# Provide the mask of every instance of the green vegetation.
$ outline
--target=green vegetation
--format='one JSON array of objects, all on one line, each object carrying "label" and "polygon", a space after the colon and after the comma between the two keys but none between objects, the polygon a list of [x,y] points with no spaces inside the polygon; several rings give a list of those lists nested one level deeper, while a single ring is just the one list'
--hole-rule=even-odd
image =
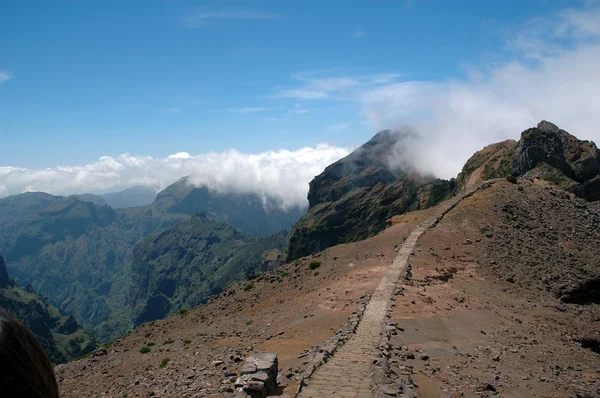
[{"label": "green vegetation", "polygon": [[163,369],[166,367],[170,360],[170,358],[166,357],[167,358],[163,358],[159,366],[162,370]]},{"label": "green vegetation", "polygon": [[91,354],[97,346],[96,340],[86,333],[73,317],[67,316],[54,306],[45,298],[37,294],[35,290],[30,286],[24,289],[18,287],[13,279],[8,276],[4,260],[0,255],[0,306],[12,313],[26,325],[35,335],[52,361],[56,364],[76,358],[82,358]]},{"label": "green vegetation", "polygon": [[165,345],[172,344],[176,341],[170,338],[166,340],[161,344]]},{"label": "green vegetation", "polygon": [[146,346],[151,347],[157,345],[153,342],[150,342],[146,344],[148,345]]},{"label": "green vegetation", "polygon": [[[135,248],[135,256],[131,272],[130,301],[133,325],[163,318],[169,314],[178,312],[183,308],[192,308],[208,301],[209,298],[224,291],[231,283],[245,280],[248,275],[256,275],[275,268],[282,263],[287,237],[285,233],[262,238],[244,234],[229,225],[212,220],[201,214],[192,216],[189,220],[182,222],[158,235],[154,235],[140,241]],[[251,290],[255,285],[248,281],[244,286],[245,291]]]},{"label": "green vegetation", "polygon": [[517,177],[516,177],[512,175],[508,175],[506,178],[507,181],[511,183],[516,184],[518,183]]},{"label": "green vegetation", "polygon": [[184,308],[179,311],[179,315],[184,316],[188,314],[189,310]]},{"label": "green vegetation", "polygon": [[247,281],[251,281],[256,279],[260,277],[262,275],[260,274],[254,274],[252,275],[248,275],[246,279]]},{"label": "green vegetation", "polygon": [[321,265],[321,263],[317,261],[314,261],[309,264],[309,268],[310,270],[314,270],[320,267]]},{"label": "green vegetation", "polygon": [[[198,211],[205,210],[217,219],[229,222],[246,231],[264,234],[289,229],[303,210],[280,211],[276,206],[266,212],[263,200],[255,195],[212,195],[204,188],[195,188],[182,179],[158,195],[155,202],[146,206],[116,210],[103,204],[107,201],[95,195],[83,195],[65,198],[42,193],[28,193],[0,199],[0,253],[5,255],[11,273],[19,284],[32,283],[35,289],[68,314],[73,316],[102,341],[107,341],[122,335],[141,322],[162,318],[183,308],[191,308],[205,302],[232,283],[243,280],[246,276],[274,268],[281,263],[278,258],[287,245],[285,233],[262,239],[213,220],[199,224],[188,220]],[[141,285],[139,280],[146,278],[144,264],[153,272],[148,285]],[[173,278],[167,278],[164,272],[172,263],[176,269]],[[151,244],[157,238],[160,247],[155,252]],[[263,252],[269,252],[266,259],[261,258]],[[134,286],[133,297],[128,294]]]},{"label": "green vegetation", "polygon": [[144,347],[143,347],[138,351],[142,354],[146,354],[150,352],[151,350],[151,348],[146,346]]},{"label": "green vegetation", "polygon": [[319,275],[319,271],[315,271],[313,274],[314,276],[318,276]]},{"label": "green vegetation", "polygon": [[435,206],[445,200],[449,199],[452,195],[455,188],[455,180],[453,179],[449,181],[438,179],[429,185],[429,195],[426,203],[426,207],[431,207]]},{"label": "green vegetation", "polygon": [[544,180],[562,189],[565,189],[574,184],[574,181],[565,175],[559,170],[545,163],[541,163],[535,168],[527,173],[527,177],[536,177]]},{"label": "green vegetation", "polygon": [[186,338],[183,342],[184,345],[189,345],[193,342],[191,340],[187,339]]}]

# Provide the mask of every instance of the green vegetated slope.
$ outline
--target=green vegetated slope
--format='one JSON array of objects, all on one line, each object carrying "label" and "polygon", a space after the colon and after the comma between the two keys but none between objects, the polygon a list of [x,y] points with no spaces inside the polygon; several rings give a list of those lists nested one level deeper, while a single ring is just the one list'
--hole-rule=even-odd
[{"label": "green vegetated slope", "polygon": [[24,323],[36,336],[53,362],[60,363],[90,353],[96,346],[96,341],[88,335],[72,316],[68,316],[62,313],[55,307],[49,303],[47,299],[38,295],[31,286],[21,289],[7,274],[4,259],[0,255],[0,306],[8,310]]},{"label": "green vegetated slope", "polygon": [[[210,217],[242,225],[253,225],[251,230],[265,235],[278,232],[280,226],[290,228],[295,219],[287,212],[279,210],[269,211],[268,206],[257,195],[225,194],[206,194],[205,189],[188,186],[180,181],[150,205],[117,210],[75,197],[63,198],[41,193],[28,193],[0,199],[0,223],[3,227],[0,236],[0,251],[5,254],[8,270],[20,286],[31,285],[65,313],[73,316],[103,341],[118,337],[132,327],[132,315],[129,301],[135,245],[143,238],[165,230],[189,218],[192,213],[208,208]],[[198,196],[204,197],[204,201],[197,201]]]},{"label": "green vegetated slope", "polygon": [[266,237],[258,237],[240,232],[231,226],[208,218],[205,213],[200,213],[166,231],[144,239],[135,247],[135,258],[132,271],[131,296],[131,304],[133,315],[133,323],[137,325],[144,322],[162,318],[174,311],[193,307],[205,302],[213,295],[222,292],[231,282],[243,280],[249,276],[275,268],[283,262],[283,255],[288,235],[284,232]]},{"label": "green vegetated slope", "polygon": [[423,176],[406,166],[401,165],[404,154],[399,150],[406,139],[410,139],[410,134],[385,130],[377,134],[369,141],[346,157],[327,167],[325,171],[311,181],[308,195],[309,203],[309,211],[293,228],[288,249],[288,259],[295,259],[324,249],[337,244],[359,240],[372,236],[384,229],[388,219],[394,215],[433,206],[452,195],[455,182],[436,179],[430,176]]}]

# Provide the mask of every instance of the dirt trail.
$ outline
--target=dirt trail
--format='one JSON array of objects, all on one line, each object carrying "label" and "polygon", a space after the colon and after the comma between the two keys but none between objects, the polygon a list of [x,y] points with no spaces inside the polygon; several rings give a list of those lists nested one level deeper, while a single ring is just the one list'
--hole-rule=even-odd
[{"label": "dirt trail", "polygon": [[401,247],[398,254],[387,270],[373,294],[362,319],[354,336],[343,346],[334,355],[326,364],[320,367],[310,379],[308,386],[303,387],[298,397],[307,398],[314,398],[327,396],[338,397],[355,397],[360,398],[373,396],[371,382],[372,356],[380,341],[382,329],[391,298],[396,290],[400,279],[406,272],[409,258],[413,252],[418,240],[427,229],[435,227],[441,218],[464,198],[473,194],[480,187],[477,186],[451,199],[438,207],[433,215],[428,218],[412,231]]}]

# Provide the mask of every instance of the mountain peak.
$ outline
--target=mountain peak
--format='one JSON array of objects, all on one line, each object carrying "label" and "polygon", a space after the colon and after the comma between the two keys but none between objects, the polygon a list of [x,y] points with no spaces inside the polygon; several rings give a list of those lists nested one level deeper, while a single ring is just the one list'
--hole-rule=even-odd
[{"label": "mountain peak", "polygon": [[561,130],[559,127],[549,121],[543,120],[537,124],[537,129],[549,133],[558,134]]}]

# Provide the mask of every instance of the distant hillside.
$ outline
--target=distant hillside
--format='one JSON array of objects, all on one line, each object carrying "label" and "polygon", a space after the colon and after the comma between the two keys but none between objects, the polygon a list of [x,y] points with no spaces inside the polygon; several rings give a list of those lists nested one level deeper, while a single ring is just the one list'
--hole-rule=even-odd
[{"label": "distant hillside", "polygon": [[199,213],[189,219],[163,232],[142,240],[134,249],[135,259],[133,263],[130,294],[134,325],[164,317],[170,313],[185,308],[191,308],[207,301],[212,295],[220,293],[230,284],[260,272],[273,269],[282,263],[287,237],[285,232],[272,236],[260,238],[237,231],[232,226],[209,219],[204,213]]},{"label": "distant hillside", "polygon": [[294,223],[303,215],[305,210],[297,207],[283,210],[279,206],[275,199],[254,194],[221,193],[212,191],[205,187],[199,187],[189,184],[189,177],[181,179],[158,194],[152,206],[162,212],[171,213],[193,214],[199,211],[203,211],[211,218],[231,225],[244,232],[264,236],[277,233],[282,230],[290,230]]},{"label": "distant hillside", "polygon": [[405,133],[386,130],[377,134],[369,141],[346,157],[327,167],[325,171],[311,181],[308,195],[309,205],[308,213],[295,224],[291,234],[288,252],[288,259],[294,259],[323,250],[336,244],[360,240],[374,235],[385,228],[386,220],[395,215],[409,211],[433,206],[450,196],[454,188],[454,181],[437,180],[430,176],[422,176],[412,170],[392,165],[398,160],[397,145],[409,136]]},{"label": "distant hillside", "polygon": [[60,363],[84,355],[96,348],[96,341],[86,333],[73,317],[64,315],[44,298],[36,294],[31,285],[24,289],[19,288],[14,281],[8,275],[3,257],[0,255],[0,306],[11,312],[29,328],[36,336],[53,362]]},{"label": "distant hillside", "polygon": [[85,194],[79,194],[67,196],[70,198],[75,198],[79,200],[84,201],[91,202],[98,206],[103,206],[107,205],[107,204],[104,199],[100,196],[94,194],[90,194],[89,193]]},{"label": "distant hillside", "polygon": [[156,199],[156,191],[150,187],[142,186],[134,186],[118,192],[107,193],[100,195],[107,204],[115,209],[122,209],[132,207],[145,206],[150,204]]},{"label": "distant hillside", "polygon": [[574,136],[547,121],[542,121],[535,127],[523,131],[519,141],[506,141],[488,146],[475,154],[467,161],[457,179],[459,189],[491,178],[504,177],[508,175],[541,178],[561,188],[566,189],[589,201],[600,200],[600,152],[593,142],[579,140]]}]

